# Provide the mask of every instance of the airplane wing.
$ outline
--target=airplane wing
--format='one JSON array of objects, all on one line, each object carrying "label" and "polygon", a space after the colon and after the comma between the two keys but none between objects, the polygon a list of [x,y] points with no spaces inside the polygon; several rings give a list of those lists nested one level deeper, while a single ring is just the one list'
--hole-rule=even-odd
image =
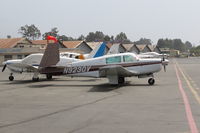
[{"label": "airplane wing", "polygon": [[39,66],[35,66],[27,65],[23,68],[27,69],[27,72],[34,72],[38,71]]},{"label": "airplane wing", "polygon": [[108,66],[100,68],[99,71],[100,77],[116,76],[121,76],[123,77],[136,76],[140,74],[134,71],[131,71],[119,65],[111,65],[113,66]]}]

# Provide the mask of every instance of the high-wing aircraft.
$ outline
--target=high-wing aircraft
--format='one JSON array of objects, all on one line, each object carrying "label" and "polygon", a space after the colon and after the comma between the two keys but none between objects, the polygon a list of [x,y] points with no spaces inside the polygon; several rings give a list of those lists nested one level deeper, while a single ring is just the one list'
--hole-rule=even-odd
[{"label": "high-wing aircraft", "polygon": [[47,45],[47,47],[40,63],[39,69],[39,73],[49,75],[61,75],[83,77],[109,78],[108,79],[110,84],[120,84],[125,82],[125,77],[128,77],[135,76],[139,78],[150,77],[148,81],[149,84],[152,85],[155,83],[155,79],[153,78],[153,74],[160,71],[162,67],[163,64],[164,68],[165,68],[169,61],[165,59],[155,58],[144,59],[139,57],[133,53],[123,53],[108,55],[100,56],[102,57],[93,58],[85,60],[81,60],[74,62],[69,63],[65,65],[60,65],[58,64],[59,60],[59,56],[58,46],[52,43]]},{"label": "high-wing aircraft", "polygon": [[[8,60],[4,62],[3,61],[4,68],[3,66],[2,73],[6,68],[7,67],[11,72],[9,78],[10,81],[14,80],[13,72],[14,73],[18,73],[29,72],[33,73],[32,81],[38,81],[39,79],[39,74],[40,74],[38,69],[39,67],[39,65],[43,56],[43,54],[42,53],[38,53],[36,54],[32,54],[28,56],[23,59]],[[59,61],[57,63],[58,66],[64,66],[73,62],[78,61],[81,59],[83,59],[96,58],[96,57],[104,55],[104,52],[106,44],[104,43],[101,44],[96,46],[96,47],[90,54],[86,55],[77,54],[73,53],[69,53],[65,52],[66,53],[60,53],[59,57]],[[46,78],[48,79],[52,79],[52,75],[50,74],[46,74]],[[70,55],[74,55],[75,56],[70,56]],[[54,56],[53,58],[55,58]]]}]

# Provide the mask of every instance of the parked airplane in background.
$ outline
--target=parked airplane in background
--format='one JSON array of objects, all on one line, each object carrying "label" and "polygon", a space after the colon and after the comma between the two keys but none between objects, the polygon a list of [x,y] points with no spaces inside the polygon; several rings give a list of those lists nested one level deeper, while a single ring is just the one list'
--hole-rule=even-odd
[{"label": "parked airplane in background", "polygon": [[153,78],[153,74],[160,71],[163,64],[164,68],[168,63],[168,60],[164,59],[156,58],[158,59],[152,58],[146,59],[140,58],[136,55],[132,53],[123,53],[101,56],[102,57],[93,58],[85,60],[81,60],[74,62],[68,63],[70,64],[61,65],[57,62],[59,62],[59,53],[58,46],[52,43],[47,45],[47,47],[40,63],[39,69],[39,73],[49,75],[64,75],[69,76],[86,77],[107,78],[108,78],[110,84],[120,84],[125,82],[125,77],[137,76],[139,78],[150,77],[148,81],[149,84],[152,85],[155,83],[155,79]]},{"label": "parked airplane in background", "polygon": [[156,52],[148,52],[139,54],[137,55],[141,58],[168,58],[168,55],[166,54],[160,54]]},{"label": "parked airplane in background", "polygon": [[63,57],[73,58],[80,59],[86,59],[99,57],[104,55],[106,46],[106,43],[102,43],[102,44],[96,46],[90,54],[84,54],[76,53],[68,52],[64,52],[60,53],[60,56]]},{"label": "parked airplane in background", "polygon": [[[146,53],[141,53],[137,55],[138,57],[143,58],[168,58],[168,55],[166,54],[160,54],[156,52],[144,52]],[[120,44],[116,44],[112,45],[112,47],[110,49],[107,54],[114,54],[121,53],[124,51],[120,51],[120,47],[119,49]],[[135,52],[134,54],[136,54]]]},{"label": "parked airplane in background", "polygon": [[[7,67],[11,72],[9,78],[10,81],[14,80],[13,72],[14,73],[22,73],[26,72],[29,73],[33,73],[32,81],[38,81],[39,79],[39,67],[41,60],[43,56],[43,54],[42,53],[38,53],[36,54],[32,54],[28,56],[23,59],[8,60],[4,62],[3,61],[4,68],[3,66],[2,73],[6,68]],[[60,53],[62,54],[58,55],[59,57],[59,62],[57,62],[57,65],[60,66],[64,66],[73,62],[78,61],[81,59],[83,59],[96,58],[96,57],[104,55],[104,52],[106,44],[104,43],[101,44],[96,46],[96,47],[90,54],[86,55],[77,54],[73,53],[69,53],[65,52],[66,53]],[[52,75],[48,74],[46,74],[46,78],[48,79],[52,79]],[[51,48],[52,52],[54,52],[53,48],[52,50]],[[72,55],[74,56],[70,56],[70,54]],[[65,55],[68,54],[67,56]]]}]

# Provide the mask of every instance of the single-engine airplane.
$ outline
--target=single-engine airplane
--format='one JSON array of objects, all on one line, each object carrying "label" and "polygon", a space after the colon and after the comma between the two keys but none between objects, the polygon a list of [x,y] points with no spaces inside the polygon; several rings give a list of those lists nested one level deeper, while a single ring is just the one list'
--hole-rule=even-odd
[{"label": "single-engine airplane", "polygon": [[160,71],[163,65],[165,70],[165,66],[170,62],[164,58],[163,59],[159,58],[152,58],[146,59],[140,58],[136,55],[133,53],[123,53],[108,55],[100,56],[102,57],[93,58],[85,60],[81,60],[63,65],[61,65],[58,63],[60,59],[59,56],[59,52],[58,47],[55,43],[50,43],[47,47],[40,63],[39,69],[39,73],[49,75],[60,75],[83,77],[107,78],[108,78],[110,84],[120,84],[125,82],[125,77],[129,77],[134,76],[141,78],[150,77],[148,81],[149,85],[153,85],[155,83],[155,79],[153,78],[153,74]]}]

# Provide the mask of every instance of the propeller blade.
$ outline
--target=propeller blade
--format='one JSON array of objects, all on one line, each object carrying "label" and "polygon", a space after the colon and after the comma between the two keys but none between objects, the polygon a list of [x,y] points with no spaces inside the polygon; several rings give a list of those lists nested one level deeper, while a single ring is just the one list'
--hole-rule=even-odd
[{"label": "propeller blade", "polygon": [[163,56],[162,61],[165,61],[165,58],[163,53]]},{"label": "propeller blade", "polygon": [[7,65],[5,64],[2,70],[3,73]]}]

